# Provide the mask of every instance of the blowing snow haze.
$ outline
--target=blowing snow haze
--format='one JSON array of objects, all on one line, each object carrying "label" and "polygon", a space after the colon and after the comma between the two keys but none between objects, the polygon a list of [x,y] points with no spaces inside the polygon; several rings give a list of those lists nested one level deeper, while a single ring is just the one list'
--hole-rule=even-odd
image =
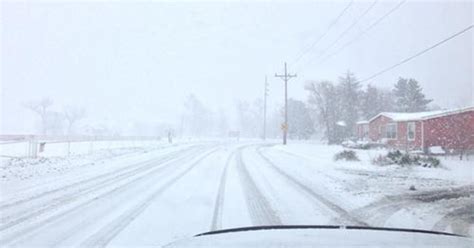
[{"label": "blowing snow haze", "polygon": [[1,1],[0,211],[0,247],[316,247],[424,247],[472,247],[474,234],[474,154],[473,1],[358,0],[310,1],[83,1]]},{"label": "blowing snow haze", "polygon": [[[44,132],[54,134],[85,134],[162,135],[166,128],[190,135],[221,135],[233,130],[248,129],[247,136],[260,136],[261,109],[266,75],[269,83],[268,107],[269,129],[273,128],[274,136],[278,135],[282,120],[281,111],[284,101],[283,81],[273,75],[283,73],[283,63],[287,61],[289,72],[298,74],[288,82],[289,98],[305,102],[308,98],[307,83],[324,80],[336,82],[349,70],[360,81],[419,52],[473,24],[473,1],[297,1],[253,2],[247,1],[213,2],[178,2],[158,1],[134,3],[130,2],[27,2],[1,1],[1,134],[32,134]],[[434,99],[428,107],[438,109],[473,105],[473,32],[470,30],[418,57],[361,84],[361,90],[368,84],[390,91],[400,78],[415,78],[427,99]],[[43,99],[51,101],[49,121],[52,131],[45,131],[40,116],[27,106],[37,104]],[[67,115],[78,115],[78,120],[68,127]],[[248,124],[250,119],[259,119],[259,124]],[[202,123],[198,126],[189,127],[191,123]]]}]

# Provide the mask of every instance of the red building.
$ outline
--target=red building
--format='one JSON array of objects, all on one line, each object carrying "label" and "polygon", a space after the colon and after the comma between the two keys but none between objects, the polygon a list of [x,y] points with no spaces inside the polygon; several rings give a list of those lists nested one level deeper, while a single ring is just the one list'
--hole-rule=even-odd
[{"label": "red building", "polygon": [[375,116],[368,121],[357,122],[357,134],[359,139],[387,144],[389,146],[400,149],[419,150],[427,151],[429,147],[439,146],[446,150],[474,150],[474,106],[464,108],[449,110],[412,113],[401,113],[383,112]]}]

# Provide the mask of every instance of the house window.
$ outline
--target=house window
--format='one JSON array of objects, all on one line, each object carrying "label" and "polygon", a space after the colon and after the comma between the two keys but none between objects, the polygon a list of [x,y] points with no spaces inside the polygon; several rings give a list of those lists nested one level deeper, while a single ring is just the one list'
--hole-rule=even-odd
[{"label": "house window", "polygon": [[397,137],[397,125],[394,123],[390,123],[392,124],[387,124],[385,130],[385,137],[388,139],[396,139]]},{"label": "house window", "polygon": [[415,138],[415,124],[414,122],[411,122],[407,123],[407,134],[408,140],[414,140]]}]

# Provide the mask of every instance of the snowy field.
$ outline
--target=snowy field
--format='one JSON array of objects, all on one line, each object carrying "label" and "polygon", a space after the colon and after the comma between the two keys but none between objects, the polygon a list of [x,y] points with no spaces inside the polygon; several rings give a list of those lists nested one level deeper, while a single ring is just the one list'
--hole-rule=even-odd
[{"label": "snowy field", "polygon": [[[106,148],[70,156],[44,156],[37,158],[2,158],[0,170],[0,245],[21,247],[42,246],[54,247],[75,246],[117,247],[122,246],[159,246],[200,233],[225,228],[260,225],[301,224],[313,225],[336,224],[416,228],[451,232],[472,236],[474,232],[474,193],[472,161],[460,161],[456,158],[441,158],[442,168],[383,166],[372,165],[370,161],[385,150],[355,150],[361,161],[355,162],[333,161],[333,155],[343,149],[339,146],[305,143],[282,145],[252,141],[219,141],[187,142],[168,145],[163,143],[144,146]],[[417,190],[409,190],[412,185]]]}]

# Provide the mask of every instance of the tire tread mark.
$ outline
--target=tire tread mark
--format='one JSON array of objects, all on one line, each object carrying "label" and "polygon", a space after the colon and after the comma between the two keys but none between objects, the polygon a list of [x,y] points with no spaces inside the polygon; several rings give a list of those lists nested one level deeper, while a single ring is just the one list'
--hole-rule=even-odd
[{"label": "tire tread mark", "polygon": [[434,224],[432,230],[438,231],[445,231],[450,225],[453,232],[458,234],[465,235],[469,235],[469,231],[470,227],[474,222],[474,203],[471,203],[465,206],[455,209],[448,213],[439,220]]},{"label": "tire tread mark", "polygon": [[[136,166],[138,164],[133,164],[122,168],[118,170],[96,176],[86,179],[67,185],[63,187],[57,188],[43,192],[39,194],[29,197],[23,199],[15,200],[11,202],[4,203],[0,205],[0,210],[8,209],[9,208],[16,207],[19,205],[26,203],[30,204],[32,200],[40,199],[46,196],[78,186],[82,186],[86,183],[92,182],[99,179],[119,173]],[[163,155],[163,159],[167,157],[172,157],[186,150],[187,148],[180,150],[171,152]],[[140,164],[144,164],[152,162],[157,159],[153,159],[139,163]],[[196,147],[188,147],[190,150]]]},{"label": "tire tread mark", "polygon": [[319,202],[322,203],[337,214],[344,220],[352,224],[363,226],[368,226],[368,224],[360,220],[349,214],[350,213],[329,200],[317,193],[307,186],[299,181],[294,177],[290,175],[281,169],[277,166],[266,156],[262,152],[260,147],[257,152],[262,158],[262,159],[268,163],[272,169],[282,176],[289,182],[290,182],[295,186],[304,192],[311,196]]},{"label": "tire tread mark", "polygon": [[[154,169],[156,163],[165,163],[173,159],[173,157],[176,153],[168,154],[161,158],[140,163],[140,167],[120,173],[112,173],[115,174],[119,174],[114,177],[108,177],[111,175],[105,175],[99,178],[94,177],[98,182],[95,184],[91,185],[87,188],[83,188],[69,194],[63,195],[53,199],[42,206],[34,206],[19,214],[15,214],[14,216],[2,216],[1,219],[0,231],[3,231],[24,222],[53,210],[76,199],[81,196],[99,190],[103,187],[120,181],[134,175]],[[103,178],[106,178],[100,182],[99,180]],[[9,223],[8,219],[13,219]],[[88,180],[86,181],[90,182],[92,181]]]},{"label": "tire tread mark", "polygon": [[247,169],[246,166],[242,160],[242,152],[240,148],[237,152],[236,159],[238,171],[239,178],[242,186],[244,190],[244,195],[251,219],[254,225],[281,225],[282,222],[276,212],[272,209],[270,204],[258,188]]},{"label": "tire tread mark", "polygon": [[235,152],[230,154],[226,161],[224,170],[223,170],[219,184],[213,213],[213,216],[210,229],[211,231],[220,229],[222,225],[223,206],[224,202],[225,191],[226,185],[226,181],[229,165],[232,158],[235,154]]},{"label": "tire tread mark", "polygon": [[113,195],[113,194],[121,192],[121,190],[128,187],[134,183],[138,182],[142,179],[148,176],[157,174],[163,172],[167,169],[172,167],[175,163],[185,159],[194,154],[188,154],[184,156],[171,161],[167,161],[165,165],[156,168],[148,173],[142,175],[126,183],[102,193],[101,194],[90,199],[67,210],[54,215],[49,217],[44,220],[38,222],[33,225],[18,231],[8,236],[2,235],[0,239],[0,244],[5,244],[10,243],[21,238],[30,233],[42,228],[47,225],[62,217],[66,216],[68,214],[78,210],[106,197]]},{"label": "tire tread mark", "polygon": [[150,204],[154,202],[153,200],[160,195],[188,173],[207,157],[216,152],[219,149],[217,148],[206,153],[194,162],[183,171],[176,175],[165,184],[163,185],[157,190],[134,207],[129,210],[121,215],[115,220],[110,224],[104,227],[80,244],[81,247],[104,247],[147,208]]},{"label": "tire tread mark", "polygon": [[[458,199],[458,198],[471,197],[474,192],[474,186],[472,185],[463,186],[445,189],[438,189],[426,191],[420,193],[408,194],[392,195],[386,196],[379,200],[357,209],[353,211],[359,217],[369,220],[372,225],[384,226],[389,219],[396,213],[403,208],[414,206],[414,207],[420,204],[434,202],[441,200],[449,200],[453,198]],[[470,201],[469,204],[461,206],[447,214],[436,223],[433,225],[432,230],[443,231],[451,222],[459,228],[459,234],[468,234],[468,227],[464,226],[464,223],[469,222],[469,218],[474,219],[473,205]],[[458,215],[467,215],[461,217]]]}]

